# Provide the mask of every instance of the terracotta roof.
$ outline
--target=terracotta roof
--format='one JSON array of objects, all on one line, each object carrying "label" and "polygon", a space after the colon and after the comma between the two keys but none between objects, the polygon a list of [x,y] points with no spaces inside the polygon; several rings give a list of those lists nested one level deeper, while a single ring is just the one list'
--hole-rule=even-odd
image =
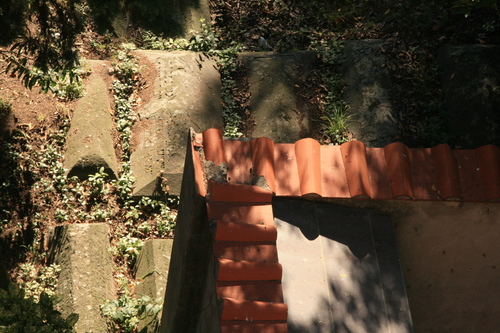
[{"label": "terracotta roof", "polygon": [[482,201],[500,201],[500,148],[490,145],[473,150],[452,150],[446,144],[424,149],[411,149],[400,143],[394,143],[382,148],[367,148],[361,141],[353,141],[337,146],[322,146],[314,139],[302,139],[293,144],[277,144],[267,138],[258,138],[250,140],[223,140],[220,130],[210,129],[192,136],[192,152],[198,193],[206,197],[209,223],[213,238],[213,250],[217,261],[216,288],[219,305],[221,332],[287,332],[287,307],[284,303],[281,283],[282,268],[278,261],[276,242],[277,233],[272,210],[272,196],[309,196],[335,198],[349,198]]},{"label": "terracotta roof", "polygon": [[321,146],[317,141],[307,138],[292,144],[278,144],[267,138],[258,138],[247,141],[223,140],[219,130],[211,129],[195,136],[194,141],[198,147],[203,146],[206,159],[212,161],[217,165],[227,163],[227,184],[261,184],[265,180],[265,185],[277,196],[314,196],[330,198],[410,199],[415,200],[443,200],[485,202],[500,202],[500,148],[490,144],[473,150],[452,150],[446,143],[430,148],[409,148],[400,142],[393,143],[383,148],[367,148],[361,141],[351,141],[338,146]]}]

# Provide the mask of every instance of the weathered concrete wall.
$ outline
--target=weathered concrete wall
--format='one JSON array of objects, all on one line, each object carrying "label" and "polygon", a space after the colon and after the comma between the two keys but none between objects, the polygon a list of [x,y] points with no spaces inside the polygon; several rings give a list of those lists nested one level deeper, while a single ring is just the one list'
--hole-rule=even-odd
[{"label": "weathered concrete wall", "polygon": [[239,55],[244,64],[249,70],[250,108],[255,124],[251,137],[267,137],[278,143],[292,143],[302,138],[310,136],[310,121],[311,106],[297,92],[311,73],[313,63],[316,58],[316,53],[311,51],[300,51],[287,53],[265,52],[247,52]]},{"label": "weathered concrete wall", "polygon": [[[147,30],[153,29],[157,34],[161,33],[165,36],[170,37],[181,37],[188,38],[192,35],[191,31],[201,31],[200,19],[204,19],[206,23],[210,21],[209,0],[165,0],[163,1],[145,1],[144,7],[138,12],[142,16],[147,16],[146,8],[150,11],[156,8],[159,13],[153,13],[155,17],[138,18],[142,23],[141,27]],[[137,14],[137,8],[128,8],[122,3],[116,6],[113,16],[110,20],[110,26],[119,37],[129,38],[130,26],[135,14]],[[158,22],[159,19],[163,19],[163,22]],[[152,21],[148,23],[148,18]],[[154,23],[159,23],[155,27]]]},{"label": "weathered concrete wall", "polygon": [[493,332],[500,327],[500,255],[498,244],[500,237],[500,204],[419,203],[407,214],[399,211],[395,216],[396,229],[408,295],[416,332]]},{"label": "weathered concrete wall", "polygon": [[346,86],[344,92],[344,100],[350,107],[349,112],[351,119],[348,129],[355,134],[355,138],[363,142],[369,147],[383,147],[395,141],[398,129],[397,122],[393,114],[392,95],[392,85],[386,69],[382,67],[386,60],[381,51],[382,40],[359,40],[346,42],[344,50],[345,60],[342,70]]},{"label": "weathered concrete wall", "polygon": [[336,200],[332,202],[344,205],[369,208],[390,213],[394,221],[401,261],[414,327],[416,333],[433,332],[495,332],[500,326],[500,254],[498,243],[500,236],[500,204],[496,203],[421,202],[349,200]]},{"label": "weathered concrete wall", "polygon": [[107,332],[106,320],[101,316],[100,306],[105,300],[114,299],[115,290],[112,272],[112,260],[109,251],[109,226],[104,223],[95,223],[93,224],[72,224],[56,227],[51,238],[51,253],[53,258],[53,262],[61,266],[61,271],[58,281],[57,294],[61,295],[62,301],[58,304],[59,310],[66,316],[74,312],[79,314],[79,320],[75,326],[75,331],[79,333],[94,332]]},{"label": "weathered concrete wall", "polygon": [[210,127],[223,128],[221,112],[222,106],[220,88],[220,77],[218,72],[215,68],[215,63],[200,53],[181,51],[170,52],[164,51],[141,51],[137,53],[146,57],[156,68],[158,77],[154,83],[154,94],[151,100],[138,112],[140,117],[138,121],[144,123],[142,131],[139,135],[139,144],[131,158],[131,169],[137,181],[135,185],[134,195],[162,195],[159,176],[166,178],[164,184],[170,188],[170,194],[179,194],[180,190],[186,147],[185,139],[190,127],[200,132]]}]

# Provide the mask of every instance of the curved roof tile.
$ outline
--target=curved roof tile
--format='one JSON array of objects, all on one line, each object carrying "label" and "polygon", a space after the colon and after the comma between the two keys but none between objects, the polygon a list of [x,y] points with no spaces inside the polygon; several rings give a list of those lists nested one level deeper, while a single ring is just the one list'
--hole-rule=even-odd
[{"label": "curved roof tile", "polygon": [[222,140],[221,134],[215,138],[204,133],[211,130],[204,131],[202,146],[212,154],[216,146],[224,156],[217,153],[217,161],[228,160],[228,175],[227,180],[229,184],[260,184],[255,180],[261,177],[276,196],[296,196],[313,195],[329,198],[351,198],[470,201],[478,202],[487,201],[491,202],[500,201],[500,147],[488,145],[472,150],[452,150],[446,143],[430,148],[410,148],[399,142],[390,144],[383,148],[367,148],[361,141],[351,141],[338,146],[320,146],[318,142],[312,139],[303,139],[291,144],[276,144],[268,138],[257,138],[250,141]]}]

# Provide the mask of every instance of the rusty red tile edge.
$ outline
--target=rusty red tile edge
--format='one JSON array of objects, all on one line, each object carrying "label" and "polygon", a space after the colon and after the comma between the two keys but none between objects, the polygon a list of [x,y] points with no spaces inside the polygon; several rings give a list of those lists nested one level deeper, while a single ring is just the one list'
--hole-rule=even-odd
[{"label": "rusty red tile edge", "polygon": [[208,182],[208,192],[207,196],[210,201],[219,202],[217,201],[230,202],[242,202],[265,203],[270,203],[272,200],[272,192],[258,186],[241,184],[220,183],[210,180]]},{"label": "rusty red tile edge", "polygon": [[478,162],[479,167],[482,178],[485,185],[486,194],[488,201],[496,202],[500,200],[500,147],[492,145],[487,145],[476,149],[476,155]]},{"label": "rusty red tile edge", "polygon": [[387,168],[394,198],[399,199],[414,199],[413,190],[411,168],[410,157],[407,146],[401,143],[397,142],[386,146],[384,148],[387,164]]},{"label": "rusty red tile edge", "polygon": [[202,143],[198,141],[200,138],[195,136],[197,135],[191,130],[191,136],[192,140],[191,147],[191,153],[195,174],[195,181],[198,194],[204,197],[206,196],[206,190],[204,182],[204,177],[203,168],[200,159],[198,150],[201,147],[197,145]]},{"label": "rusty red tile edge", "polygon": [[[474,191],[484,191],[486,198],[465,192],[474,186],[470,184],[471,176],[467,184],[460,184],[464,177],[460,177],[468,170],[458,170],[458,163],[454,157],[455,150],[451,150],[448,145],[439,145],[430,149],[432,164],[424,166],[414,165],[428,159],[416,158],[413,162],[411,156],[416,156],[413,150],[398,142],[383,147],[385,158],[385,164],[371,168],[367,154],[367,149],[361,141],[351,141],[340,146],[341,158],[344,164],[349,196],[353,198],[392,199],[477,201],[485,201],[493,202],[500,201],[499,168],[499,147],[492,145],[483,146],[475,150],[478,163],[478,170],[481,180],[479,186],[485,187]],[[258,138],[249,141],[252,167],[247,178],[240,177],[240,179],[252,179],[253,183],[261,176],[261,184],[269,187],[272,192],[276,194],[276,183],[275,174],[281,170],[275,170],[273,151],[274,142],[267,138]],[[314,195],[324,195],[325,188],[318,187],[317,178],[307,175],[309,180],[299,181],[302,195],[310,193]],[[309,156],[304,159],[300,156],[296,156],[297,170],[299,165],[314,174],[322,173],[321,165],[326,163],[320,159],[319,168],[315,163],[317,158]],[[203,177],[199,175],[203,170],[197,157],[193,156],[195,162],[197,186],[201,195],[206,195],[205,189],[201,186]],[[288,185],[280,188],[279,196],[297,196],[297,193],[287,193],[292,186]],[[303,139],[296,142],[299,146],[305,142],[310,146],[320,145],[314,139]],[[193,151],[200,146],[200,134],[193,134]],[[378,183],[375,179],[381,180],[386,179],[390,181],[388,186],[393,194],[389,196],[385,188],[379,189],[379,186],[386,186],[384,181]],[[219,139],[220,131],[210,128],[210,133]],[[326,188],[329,196],[344,192],[330,190]],[[375,170],[388,173],[377,177],[373,174]],[[224,150],[222,142],[215,151]],[[217,155],[216,161],[221,161],[225,158]],[[326,147],[320,146],[319,156]],[[297,171],[297,178],[305,173]],[[320,184],[325,187],[324,180],[320,179]],[[243,170],[250,166],[247,161]],[[300,147],[300,152],[307,152]],[[233,161],[236,167],[237,161]],[[421,172],[431,173],[427,175]]]},{"label": "rusty red tile edge", "polygon": [[216,167],[223,163],[227,163],[226,157],[225,155],[224,144],[222,136],[222,132],[220,130],[215,128],[204,130],[203,135],[203,143],[205,158],[208,161],[213,161]]},{"label": "rusty red tile edge", "polygon": [[214,239],[217,241],[266,241],[275,242],[277,238],[277,230],[275,226],[254,224],[218,221],[214,221],[211,226]]},{"label": "rusty red tile edge", "polygon": [[365,145],[360,141],[352,141],[344,143],[340,146],[350,193],[352,198],[371,198],[370,180],[368,170]]},{"label": "rusty red tile edge", "polygon": [[217,281],[250,281],[273,280],[281,280],[282,276],[282,267],[279,263],[259,262],[253,262],[242,260],[234,260],[217,258],[218,262],[218,270]]},{"label": "rusty red tile edge", "polygon": [[438,193],[444,200],[459,201],[462,199],[457,162],[453,156],[451,149],[448,144],[442,144],[431,148],[431,154],[436,175],[436,179],[438,184]]},{"label": "rusty red tile edge", "polygon": [[321,179],[321,151],[319,142],[309,138],[299,140],[295,144],[295,153],[300,184],[301,195],[313,195],[322,196]]},{"label": "rusty red tile edge", "polygon": [[263,137],[254,139],[250,143],[251,152],[253,167],[253,171],[254,177],[263,177],[267,185],[273,193],[276,193],[275,179],[274,156],[274,142],[268,138]]},{"label": "rusty red tile edge", "polygon": [[221,320],[242,320],[250,322],[260,320],[287,320],[288,308],[286,304],[280,303],[275,303],[256,301],[252,301],[228,298],[220,298]]}]

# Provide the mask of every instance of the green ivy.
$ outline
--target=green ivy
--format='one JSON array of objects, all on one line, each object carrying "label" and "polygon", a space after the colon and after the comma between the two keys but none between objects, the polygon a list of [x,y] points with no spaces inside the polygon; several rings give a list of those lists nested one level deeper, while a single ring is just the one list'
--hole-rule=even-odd
[{"label": "green ivy", "polygon": [[7,333],[69,333],[73,332],[73,328],[80,316],[74,313],[65,318],[62,317],[61,313],[55,310],[54,306],[57,302],[46,293],[42,293],[38,303],[33,297],[25,298],[25,291],[14,283],[10,283],[7,291],[0,288],[0,332]]}]

